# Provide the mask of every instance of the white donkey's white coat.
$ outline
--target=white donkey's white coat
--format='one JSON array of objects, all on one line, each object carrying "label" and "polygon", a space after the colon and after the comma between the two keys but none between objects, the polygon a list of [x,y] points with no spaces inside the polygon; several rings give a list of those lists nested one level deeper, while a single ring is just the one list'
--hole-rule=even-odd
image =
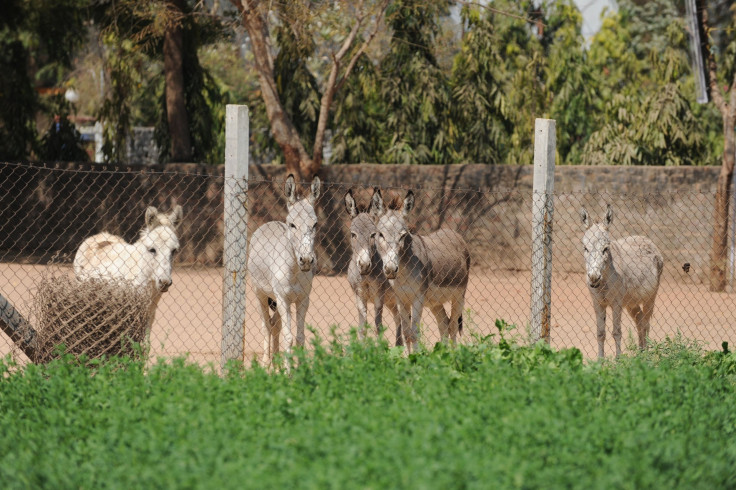
[{"label": "white donkey's white coat", "polygon": [[642,236],[631,236],[611,242],[608,228],[614,218],[612,208],[608,204],[605,222],[592,224],[585,208],[581,209],[581,217],[586,230],[582,239],[586,268],[587,283],[591,295],[596,316],[599,357],[604,357],[606,308],[610,306],[613,314],[613,335],[616,345],[616,357],[621,354],[621,322],[622,310],[626,308],[636,325],[639,348],[646,348],[651,318],[663,268],[663,256],[657,247],[649,238]]},{"label": "white donkey's white coat", "polygon": [[[423,306],[427,306],[436,318],[443,341],[449,338],[454,342],[458,333],[462,331],[462,314],[469,277],[470,255],[466,242],[457,232],[443,228],[426,236],[411,234],[405,220],[414,203],[414,195],[411,190],[407,192],[401,210],[386,209],[380,190],[375,188],[370,211],[376,220],[376,246],[383,262],[383,269],[393,289],[398,306],[402,331],[409,353],[416,347]],[[451,313],[448,319],[443,305],[447,302],[451,302]]]},{"label": "white donkey's white coat", "polygon": [[[292,346],[293,336],[291,305],[296,303],[296,345],[304,345],[305,338],[304,324],[309,302],[313,278],[313,266],[315,261],[314,242],[316,231],[317,217],[313,206],[320,193],[320,180],[316,176],[312,182],[310,195],[304,199],[297,200],[294,176],[290,174],[285,183],[288,213],[285,222],[274,221],[266,223],[258,228],[251,237],[248,265],[252,283],[261,309],[264,343],[263,364],[270,363],[274,354],[279,351],[279,337],[283,330],[285,351],[289,352]],[[275,300],[277,311],[272,319],[269,313],[269,299]],[[282,330],[280,319],[285,319],[286,328]]]},{"label": "white donkey's white coat", "polygon": [[183,212],[182,207],[177,205],[171,213],[161,213],[153,206],[147,208],[145,215],[145,225],[139,235],[139,239],[132,245],[119,236],[104,232],[86,238],[77,250],[74,260],[74,269],[76,277],[81,281],[90,280],[122,281],[137,288],[145,288],[150,294],[151,301],[148,314],[148,328],[152,324],[157,306],[163,292],[166,292],[172,283],[172,257],[178,251],[179,245],[176,229],[182,218]]},{"label": "white donkey's white coat", "polygon": [[367,323],[367,303],[374,303],[375,327],[377,331],[382,324],[382,315],[383,305],[387,306],[395,321],[396,327],[396,345],[403,345],[403,337],[401,333],[401,326],[393,290],[383,270],[383,264],[373,242],[376,231],[376,225],[371,215],[366,212],[359,211],[350,189],[344,196],[346,209],[352,218],[350,226],[352,256],[348,268],[348,280],[354,293],[358,314],[358,323],[361,336],[365,335]]}]

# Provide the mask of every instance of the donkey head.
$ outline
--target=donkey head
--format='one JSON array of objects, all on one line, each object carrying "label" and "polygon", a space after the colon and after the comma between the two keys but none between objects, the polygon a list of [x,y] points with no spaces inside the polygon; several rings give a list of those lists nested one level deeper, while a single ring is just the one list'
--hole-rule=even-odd
[{"label": "donkey head", "polygon": [[297,200],[295,180],[293,175],[289,175],[285,184],[285,193],[287,197],[287,205],[288,211],[286,219],[288,238],[293,250],[300,269],[305,272],[311,270],[315,260],[314,243],[316,231],[317,217],[313,206],[320,193],[320,179],[315,176],[311,184],[310,196]]},{"label": "donkey head", "polygon": [[176,205],[171,213],[163,213],[158,211],[156,207],[148,207],[145,214],[145,226],[141,232],[139,242],[145,246],[147,262],[151,265],[152,274],[151,279],[156,289],[165,293],[172,284],[172,264],[173,258],[179,248],[179,243],[176,230],[183,217],[183,210],[180,205]]},{"label": "donkey head", "polygon": [[611,265],[612,259],[610,248],[610,236],[608,228],[613,219],[613,210],[609,203],[604,222],[600,223],[592,223],[588,214],[584,207],[581,210],[581,215],[582,221],[586,229],[582,239],[587,276],[587,283],[592,288],[596,288],[600,287],[605,273]]},{"label": "donkey head", "polygon": [[399,269],[400,257],[405,248],[410,245],[411,235],[406,222],[406,218],[414,205],[414,196],[413,191],[409,190],[406,195],[400,209],[388,209],[395,206],[385,206],[380,190],[375,188],[371,203],[370,212],[376,223],[375,239],[376,247],[383,263],[384,274],[390,279],[395,279]]},{"label": "donkey head", "polygon": [[352,219],[350,227],[352,252],[352,256],[351,260],[355,261],[361,275],[365,275],[369,273],[372,265],[372,259],[374,244],[374,237],[376,230],[376,225],[369,213],[359,211],[353,196],[351,189],[344,196],[346,209]]}]

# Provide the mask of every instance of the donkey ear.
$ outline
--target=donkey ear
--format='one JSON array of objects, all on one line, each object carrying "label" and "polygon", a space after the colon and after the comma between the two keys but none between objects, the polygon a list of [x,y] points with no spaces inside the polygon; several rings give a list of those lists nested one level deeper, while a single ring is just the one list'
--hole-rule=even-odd
[{"label": "donkey ear", "polygon": [[613,219],[613,209],[611,205],[609,204],[607,205],[606,220],[606,224],[609,225],[612,223]]},{"label": "donkey ear", "polygon": [[371,199],[371,204],[369,212],[374,218],[378,218],[384,214],[384,202],[379,188],[375,186],[373,195]]},{"label": "donkey ear", "polygon": [[586,228],[590,227],[590,221],[589,216],[586,209],[584,207],[582,208],[581,209],[580,214],[582,222]]},{"label": "donkey ear", "polygon": [[319,196],[320,194],[321,186],[321,182],[318,176],[315,176],[312,182],[311,186],[310,203],[313,204]]},{"label": "donkey ear", "polygon": [[284,191],[287,197],[287,201],[290,207],[292,205],[296,202],[296,189],[295,182],[293,174],[291,174],[287,177],[284,188]]},{"label": "donkey ear", "polygon": [[347,191],[344,197],[345,206],[347,211],[352,218],[354,218],[358,215],[357,211],[357,207],[354,199],[352,193],[352,189]]},{"label": "donkey ear", "polygon": [[183,217],[183,209],[181,205],[176,205],[173,210],[169,215],[169,218],[172,224],[172,226],[177,227],[180,223]]},{"label": "donkey ear", "polygon": [[153,206],[149,206],[146,210],[145,215],[145,224],[148,229],[153,229],[158,223],[158,212],[157,208]]},{"label": "donkey ear", "polygon": [[415,201],[413,190],[409,190],[406,195],[403,203],[402,212],[405,216],[413,209]]}]

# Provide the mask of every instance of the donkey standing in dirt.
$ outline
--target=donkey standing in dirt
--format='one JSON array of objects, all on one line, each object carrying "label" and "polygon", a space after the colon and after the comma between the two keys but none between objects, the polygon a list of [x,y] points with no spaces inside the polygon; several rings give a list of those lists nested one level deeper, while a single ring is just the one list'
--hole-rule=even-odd
[{"label": "donkey standing in dirt", "polygon": [[608,228],[613,219],[613,208],[608,204],[604,223],[592,224],[585,208],[581,208],[581,217],[586,230],[582,239],[587,275],[587,283],[592,298],[596,316],[599,357],[604,357],[606,308],[610,306],[613,314],[613,335],[616,345],[616,356],[621,355],[621,323],[622,311],[625,307],[636,324],[639,348],[645,349],[653,310],[663,268],[663,256],[657,247],[649,238],[642,236],[631,236],[611,242]]},{"label": "donkey standing in dirt", "polygon": [[382,260],[374,245],[374,236],[376,232],[376,225],[371,215],[363,209],[359,210],[351,190],[344,195],[346,209],[352,219],[350,227],[352,254],[348,268],[348,280],[355,295],[355,299],[358,312],[358,322],[361,336],[365,336],[367,325],[367,303],[374,303],[375,325],[377,332],[382,324],[382,314],[384,305],[388,307],[394,318],[396,326],[396,345],[403,345],[403,340],[397,306],[394,294],[388,279],[384,273]]},{"label": "donkey standing in dirt", "polygon": [[171,213],[162,213],[152,206],[147,208],[145,215],[145,225],[135,243],[129,244],[122,237],[104,232],[86,238],[75,253],[74,264],[75,275],[80,281],[91,280],[119,281],[137,288],[146,288],[150,293],[151,302],[149,308],[147,326],[151,328],[158,303],[163,293],[167,291],[172,284],[172,260],[179,248],[179,243],[176,230],[182,219],[183,211],[181,206],[177,204]]},{"label": "donkey standing in dirt", "polygon": [[[312,286],[315,259],[314,244],[317,221],[314,204],[320,193],[320,179],[315,176],[312,182],[310,196],[297,200],[295,180],[293,175],[289,175],[285,184],[288,211],[286,222],[274,221],[263,224],[255,231],[250,240],[250,251],[248,259],[248,268],[257,299],[260,305],[264,338],[263,363],[268,364],[279,350],[279,336],[282,330],[280,319],[284,319],[287,327],[283,329],[285,351],[290,352],[293,340],[291,305],[296,303],[296,345],[303,346],[305,341],[304,325]],[[274,318],[269,317],[269,302],[272,306],[275,300],[277,311]]]},{"label": "donkey standing in dirt", "polygon": [[[415,235],[410,232],[406,223],[407,216],[414,206],[414,193],[409,189],[399,210],[397,205],[385,206],[380,189],[375,188],[370,211],[376,221],[376,246],[383,263],[383,270],[393,288],[398,307],[405,344],[410,353],[415,347],[419,339],[419,328],[423,307],[427,306],[436,318],[443,342],[449,337],[454,343],[458,333],[462,333],[462,314],[469,277],[470,255],[466,242],[456,231],[441,229],[426,236]],[[446,301],[451,303],[451,313],[448,319],[443,305]]]}]

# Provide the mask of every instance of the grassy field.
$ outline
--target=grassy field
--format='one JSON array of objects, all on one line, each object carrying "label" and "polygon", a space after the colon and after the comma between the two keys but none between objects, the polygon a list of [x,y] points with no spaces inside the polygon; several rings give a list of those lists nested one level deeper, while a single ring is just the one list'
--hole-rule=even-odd
[{"label": "grassy field", "polygon": [[3,488],[602,488],[733,488],[736,484],[736,356],[730,353],[704,352],[695,345],[668,339],[653,346],[647,353],[613,362],[584,363],[578,350],[554,351],[543,345],[522,348],[498,334],[453,349],[442,346],[408,357],[380,342],[329,343],[297,355],[298,366],[289,371],[233,367],[222,377],[180,360],[147,366],[131,360],[116,360],[90,365],[68,358],[43,366],[19,367],[0,362],[0,480]]}]

